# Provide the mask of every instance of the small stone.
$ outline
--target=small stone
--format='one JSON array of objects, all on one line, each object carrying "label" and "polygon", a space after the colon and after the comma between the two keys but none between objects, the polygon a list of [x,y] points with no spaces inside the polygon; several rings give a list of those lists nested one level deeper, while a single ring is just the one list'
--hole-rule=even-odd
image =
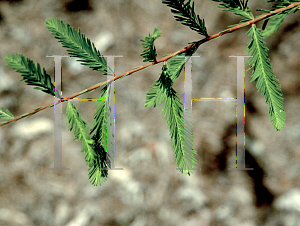
[{"label": "small stone", "polygon": [[295,211],[296,211],[300,212],[300,189],[297,189],[295,188],[288,191],[279,197],[275,202],[275,207],[280,210]]}]

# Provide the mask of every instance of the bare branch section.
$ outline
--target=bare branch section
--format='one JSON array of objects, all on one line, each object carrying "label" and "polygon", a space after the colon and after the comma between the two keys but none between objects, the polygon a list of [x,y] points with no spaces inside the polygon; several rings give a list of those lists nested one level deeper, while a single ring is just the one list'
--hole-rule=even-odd
[{"label": "bare branch section", "polygon": [[[168,60],[176,55],[183,53],[196,46],[196,45],[200,45],[206,42],[217,38],[224,35],[235,31],[241,28],[249,25],[254,24],[260,21],[268,18],[274,15],[296,7],[300,5],[300,1],[287,6],[273,11],[267,14],[258,17],[254,19],[240,24],[236,26],[230,28],[223,31],[207,37],[198,41],[194,42],[190,45],[180,50],[162,58],[154,62],[149,63],[136,68],[122,74],[116,76],[108,81],[102,82],[82,91],[65,98],[63,99],[70,99],[91,91],[96,89],[102,86],[129,75],[144,69],[159,63],[164,62]],[[47,108],[50,108],[62,102],[60,100],[54,104],[50,104],[46,106],[38,108],[33,111],[7,121],[0,123],[0,127],[10,123],[14,122],[23,118],[34,114]]]}]

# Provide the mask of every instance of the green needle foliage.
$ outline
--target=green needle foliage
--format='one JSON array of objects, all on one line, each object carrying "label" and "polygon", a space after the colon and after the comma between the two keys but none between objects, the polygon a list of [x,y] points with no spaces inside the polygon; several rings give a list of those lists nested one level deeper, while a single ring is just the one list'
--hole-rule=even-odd
[{"label": "green needle foliage", "polygon": [[253,69],[252,74],[252,78],[250,82],[257,81],[256,86],[259,92],[261,90],[262,94],[265,98],[266,102],[269,106],[269,116],[272,123],[274,127],[277,131],[282,129],[284,127],[285,123],[286,114],[283,108],[283,99],[279,83],[277,82],[278,80],[272,72],[273,70],[271,66],[270,60],[267,53],[268,49],[265,45],[264,47],[265,42],[262,39],[261,29],[257,28],[255,24],[253,24],[247,33],[251,38],[248,44],[248,50],[247,55],[252,53],[252,57],[246,61],[252,66],[247,70]]},{"label": "green needle foliage", "polygon": [[[96,136],[101,144],[106,150],[106,144],[107,118],[107,102],[105,101],[100,101],[95,111],[93,123],[90,133],[91,134],[94,132]],[[106,100],[107,96],[107,86],[105,86],[102,90],[102,91],[101,95],[99,99],[103,99]],[[97,104],[93,106],[95,107]]]},{"label": "green needle foliage", "polygon": [[[94,131],[94,137],[98,139],[97,140],[102,146],[109,156],[113,156],[113,144],[112,142],[114,138],[112,131],[111,133],[113,125],[112,124],[113,120],[111,116],[112,109],[108,106],[109,100],[110,102],[110,97],[108,93],[111,88],[111,86],[105,86],[102,90],[102,92],[100,98],[102,100],[98,105],[95,111],[93,123],[93,127],[91,128],[90,133],[91,135]],[[107,151],[109,150],[110,152]]]},{"label": "green needle foliage", "polygon": [[[253,68],[252,74],[252,78],[250,82],[257,81],[256,85],[259,92],[261,89],[262,94],[265,98],[266,102],[269,106],[269,116],[275,130],[280,130],[284,127],[285,123],[285,113],[283,107],[283,100],[282,95],[280,88],[280,84],[277,82],[278,80],[272,72],[270,61],[267,54],[268,48],[264,46],[265,42],[261,39],[266,35],[269,35],[278,29],[286,14],[279,14],[266,29],[264,34],[261,29],[257,28],[255,24],[251,26],[247,34],[251,36],[251,40],[248,44],[248,54],[253,53],[252,57],[247,61],[250,65],[249,70]],[[237,0],[212,0],[222,3],[217,7],[224,8],[224,11],[230,11],[237,15],[240,15],[242,18],[241,22],[245,22],[254,18],[253,15],[247,7],[247,2],[241,2]]]},{"label": "green needle foliage", "polygon": [[[299,2],[299,0],[266,0],[268,3],[273,2],[279,2],[275,4],[271,7],[274,9],[277,9],[282,8],[288,6],[293,3]],[[294,8],[293,9],[292,11],[294,12],[298,11],[299,10],[299,6]],[[264,10],[269,12],[272,10]],[[291,11],[287,10],[289,11],[290,14]]]},{"label": "green needle foliage", "polygon": [[[300,9],[299,5],[298,7],[294,7],[296,8],[289,9],[281,13],[277,14],[265,20],[262,28],[263,31],[262,34],[264,37],[268,37],[269,36],[278,30],[283,21],[288,14],[293,12],[294,13]],[[274,11],[274,9],[279,9],[287,6],[291,4],[291,3],[300,2],[298,1],[280,1],[282,0],[277,1],[273,0],[269,0],[268,2],[281,2],[276,4],[275,3],[272,7]],[[257,10],[260,11],[265,11],[268,13],[272,10]],[[266,29],[265,28],[265,27],[270,19],[270,22]]]},{"label": "green needle foliage", "polygon": [[[262,35],[265,37],[267,37],[271,35],[278,30],[281,24],[287,15],[287,13],[281,13],[283,14],[279,14],[275,17],[273,17],[266,29],[262,29],[263,31],[262,30]],[[267,21],[266,23],[269,21],[265,20]]]},{"label": "green needle foliage", "polygon": [[[193,134],[187,118],[191,118],[191,114],[184,107],[172,86],[180,74],[190,56],[194,54],[200,45],[200,41],[188,43],[194,46],[179,55],[179,51],[163,65],[161,75],[150,88],[146,95],[145,107],[158,107],[164,102],[162,112],[169,130],[173,148],[175,152],[175,160],[181,173],[189,175],[194,172],[197,161],[195,157],[197,153],[193,148]],[[82,117],[73,103],[69,101],[65,113],[68,129],[74,133],[74,139],[82,142],[82,151],[85,155],[85,160],[89,168],[88,176],[90,183],[96,186],[106,181],[108,174],[108,167],[111,168],[111,160],[114,156],[113,149],[114,136],[112,131],[113,125],[112,110],[109,105],[111,85],[105,82],[95,110],[92,128],[89,131],[89,127]],[[261,30],[253,23],[247,33],[251,38],[246,49],[248,54],[253,54],[247,61],[250,65],[249,69],[253,69],[250,83],[256,80],[256,86],[265,98],[266,103],[269,107],[269,116],[275,130],[280,130],[284,127],[286,115],[283,106],[283,98],[278,80],[275,76],[267,53],[268,49],[262,39],[277,31],[283,20],[289,13],[299,11],[300,5],[287,9],[285,8],[292,3],[300,2],[296,0],[281,0],[272,7],[276,9],[284,8],[284,11],[274,14],[270,14],[271,10],[259,10],[265,12],[264,22]],[[106,61],[88,38],[78,30],[78,32],[68,24],[59,19],[51,18],[45,21],[45,25],[54,36],[67,50],[72,57],[78,57],[81,64],[106,74],[115,74],[108,66]],[[49,76],[43,67],[43,73],[38,62],[36,66],[31,59],[26,58],[21,54],[10,54],[5,57],[10,67],[21,74],[27,85],[35,85],[37,89],[54,96],[54,87]],[[167,0],[161,2],[171,8],[171,12],[175,15],[176,20],[201,35],[205,36],[204,40],[209,41],[204,21],[194,12],[194,2],[182,0]],[[247,4],[249,0],[211,0],[220,3],[218,7],[242,17],[240,23],[255,19]],[[156,60],[157,54],[154,41],[161,36],[161,31],[156,27],[152,34],[145,37],[141,44],[144,49],[140,55],[144,58],[142,62],[160,62]],[[15,121],[21,117],[15,119],[8,109],[0,108],[0,118],[8,120]],[[22,117],[34,115],[37,111],[23,114]],[[84,94],[87,89],[78,94]],[[228,29],[228,33],[234,30]],[[127,76],[129,72],[120,78]],[[271,0],[267,2],[276,2]]]},{"label": "green needle foliage", "polygon": [[194,136],[189,128],[190,128],[189,124],[185,117],[189,117],[191,118],[190,114],[187,109],[183,110],[183,105],[180,101],[180,99],[177,95],[173,88],[168,88],[166,94],[167,92],[167,97],[163,108],[164,118],[168,112],[167,123],[173,143],[172,147],[175,151],[175,160],[179,168],[181,173],[187,174],[189,175],[195,171],[193,170],[198,162],[194,156],[198,153],[192,148],[193,144],[193,140]]},{"label": "green needle foliage", "polygon": [[108,170],[104,170],[108,165],[111,169],[111,164],[110,159],[114,156],[113,149],[113,141],[114,137],[112,131],[112,122],[111,113],[112,109],[108,105],[110,98],[108,94],[111,87],[110,85],[103,87],[99,100],[101,100],[97,107],[95,111],[93,125],[90,131],[90,135],[94,132],[93,138],[92,138],[95,142],[95,150],[97,154],[97,158],[94,161],[94,166],[90,168],[89,177],[90,181],[93,185],[97,186],[97,181],[101,186],[100,179],[102,178],[104,182],[108,175]]},{"label": "green needle foliage", "polygon": [[0,107],[0,118],[7,120],[9,120],[14,118],[13,114],[7,109],[5,109]]},{"label": "green needle foliage", "polygon": [[205,25],[204,19],[201,20],[194,10],[194,2],[192,2],[192,6],[190,6],[190,4],[191,0],[189,0],[185,3],[184,4],[185,0],[169,0],[165,1],[162,1],[163,4],[167,4],[167,6],[172,7],[171,12],[177,15],[173,17],[177,18],[175,19],[184,25],[188,26],[193,30],[197,32],[198,34],[203,35],[206,37],[208,37],[207,31]]},{"label": "green needle foliage", "polygon": [[96,156],[93,162],[93,165],[89,167],[88,172],[89,170],[88,176],[91,184],[92,184],[97,187],[98,183],[101,187],[101,179],[104,183],[105,182],[108,176],[108,169],[107,167],[111,168],[111,163],[109,158],[107,158],[107,153],[103,147],[98,141],[97,137],[95,136],[92,138],[94,141],[95,142],[93,147],[96,154]]},{"label": "green needle foliage", "polygon": [[66,121],[69,124],[68,128],[70,131],[74,128],[73,132],[75,137],[74,140],[78,140],[82,141],[82,144],[83,148],[81,152],[85,152],[85,160],[88,166],[92,166],[93,165],[93,161],[95,158],[96,154],[93,148],[94,140],[90,137],[88,133],[89,127],[86,122],[82,119],[81,115],[78,112],[76,106],[71,102],[73,101],[68,101],[68,102],[65,115],[66,117]]},{"label": "green needle foliage", "polygon": [[147,61],[151,62],[155,62],[156,60],[157,53],[156,52],[156,47],[155,49],[154,43],[155,39],[159,38],[161,34],[161,31],[157,28],[155,28],[153,34],[148,36],[148,37],[146,36],[144,40],[140,39],[142,47],[146,49],[140,55],[144,57],[145,58],[143,61],[143,62],[147,62]]},{"label": "green needle foliage", "polygon": [[28,84],[26,85],[33,85],[38,86],[40,87],[35,87],[34,89],[43,91],[44,92],[53,96],[55,96],[54,90],[54,86],[51,81],[51,77],[46,73],[45,68],[43,68],[43,72],[41,72],[41,68],[39,63],[37,63],[37,67],[35,67],[35,65],[31,59],[27,58],[25,60],[25,57],[21,54],[8,54],[4,59],[9,62],[5,63],[6,64],[10,66],[10,67],[20,73],[23,77],[24,78],[19,81],[24,81]]},{"label": "green needle foliage", "polygon": [[[223,11],[228,11],[232,12],[237,15],[241,16],[242,18],[241,22],[246,22],[244,21],[252,20],[254,17],[251,12],[247,6],[248,0],[246,2],[243,0],[242,1],[236,0],[211,0],[213,1],[222,3],[217,7],[222,8],[223,8]],[[236,25],[231,25],[234,26]]]},{"label": "green needle foliage", "polygon": [[[164,119],[168,112],[167,123],[171,136],[171,140],[173,140],[173,146],[172,146],[175,151],[175,160],[181,172],[189,175],[195,171],[193,169],[198,162],[192,154],[197,154],[195,150],[192,149],[194,135],[192,133],[189,129],[188,122],[184,116],[183,112],[184,112],[183,104],[180,101],[180,99],[177,95],[176,91],[172,87],[174,81],[171,78],[170,73],[169,75],[170,68],[165,64],[162,69],[161,77],[157,80],[156,80],[154,85],[150,88],[148,94],[147,92],[145,107],[152,107],[150,106],[159,107],[164,100],[166,101],[162,110],[164,113]],[[185,117],[190,117],[190,113],[185,109]],[[180,64],[184,64],[185,60],[181,56],[181,60]]]},{"label": "green needle foliage", "polygon": [[[150,106],[156,107],[160,106],[163,101],[167,96],[167,87],[172,87],[172,86],[174,82],[178,77],[182,70],[186,61],[185,57],[175,56],[169,60],[169,65],[165,64],[165,65],[162,72],[160,77],[155,82],[153,86],[151,87],[146,95],[146,101],[144,106],[147,107],[152,107]],[[166,73],[167,74],[169,79],[167,81],[164,77]],[[164,82],[169,82],[168,84],[164,84]]]},{"label": "green needle foliage", "polygon": [[[172,146],[175,151],[175,160],[181,173],[187,174],[189,175],[194,172],[195,165],[197,164],[197,161],[193,154],[197,154],[195,150],[192,148],[194,135],[192,133],[188,128],[192,128],[188,124],[186,117],[191,117],[187,109],[184,109],[183,105],[180,101],[180,99],[177,95],[176,91],[172,88],[174,82],[179,76],[186,62],[191,57],[185,57],[193,54],[200,45],[196,45],[195,47],[188,51],[177,56],[172,57],[169,61],[169,66],[166,62],[162,69],[159,79],[157,79],[146,95],[145,107],[159,107],[165,99],[164,108],[163,106],[164,118],[168,112],[167,122],[166,121],[171,137],[171,142],[173,139],[173,144]],[[185,115],[182,113],[185,112]]]},{"label": "green needle foliage", "polygon": [[[95,186],[99,183],[101,186],[101,178],[105,183],[108,173],[107,166],[111,167],[110,161],[107,157],[106,152],[106,129],[101,130],[97,127],[106,127],[106,117],[101,119],[97,118],[100,114],[100,116],[106,115],[101,113],[103,111],[103,107],[97,108],[95,113],[96,117],[95,118],[99,120],[94,123],[91,133],[96,129],[97,129],[92,139],[88,133],[89,127],[86,122],[82,119],[75,106],[70,100],[67,105],[66,114],[66,120],[69,124],[69,128],[70,132],[74,127],[74,140],[78,140],[82,141],[83,147],[81,152],[85,152],[85,160],[89,168],[89,175],[90,183]],[[106,86],[101,95],[101,98],[105,98],[106,90]],[[99,106],[103,106],[102,101]],[[99,115],[99,110],[101,111]],[[104,109],[105,111],[105,104]]]},{"label": "green needle foliage", "polygon": [[[67,23],[65,25],[62,20],[52,18],[45,21],[45,25],[55,38],[59,39],[59,42],[61,42],[63,47],[66,47],[71,57],[76,57],[80,58],[81,64],[83,65],[102,72],[106,75],[107,73],[107,63],[104,57],[98,57],[101,56],[100,52],[96,49],[95,45],[87,38],[85,38],[85,35],[80,32],[80,29],[78,29],[78,32]],[[109,71],[112,75],[114,73],[109,67]]]}]

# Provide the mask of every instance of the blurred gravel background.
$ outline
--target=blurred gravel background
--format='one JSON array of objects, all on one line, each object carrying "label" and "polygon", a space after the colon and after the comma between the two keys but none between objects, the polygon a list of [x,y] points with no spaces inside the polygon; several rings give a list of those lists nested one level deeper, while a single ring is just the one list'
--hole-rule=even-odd
[{"label": "blurred gravel background", "polygon": [[[52,108],[0,128],[0,225],[29,225],[106,226],[111,225],[150,226],[154,225],[215,226],[298,226],[300,221],[300,96],[300,41],[300,12],[287,16],[279,30],[266,40],[274,72],[282,86],[286,116],[286,125],[282,131],[276,133],[268,117],[268,108],[262,95],[250,81],[251,71],[246,72],[246,164],[255,171],[227,171],[231,167],[235,167],[235,102],[193,102],[193,118],[194,148],[197,152],[198,167],[202,169],[188,177],[175,170],[174,153],[165,120],[160,112],[163,106],[156,109],[144,107],[146,93],[161,71],[162,63],[132,75],[115,83],[116,91],[116,167],[124,170],[109,171],[108,180],[100,186],[94,187],[88,181],[88,167],[85,163],[81,143],[73,140],[73,132],[69,132],[65,123],[62,127],[63,143],[63,167],[72,169],[67,171],[52,171],[44,169],[53,167],[54,116]],[[77,1],[39,0],[7,1],[1,0],[0,8],[0,106],[9,109],[14,115],[18,116],[53,102],[54,98],[18,81],[23,77],[5,65],[4,57],[8,54],[21,53],[42,65],[51,76],[53,82],[54,60],[46,55],[67,55],[66,49],[55,39],[44,25],[47,18],[60,18],[85,34],[104,55],[124,55],[115,59],[115,73],[120,74],[143,64],[140,54],[143,50],[139,42],[157,26],[162,32],[162,37],[155,42],[159,58],[165,54],[174,52],[186,46],[188,42],[204,38],[175,20],[169,8],[159,0],[148,1],[144,0]],[[227,57],[233,55],[247,55],[245,51],[249,39],[246,27],[237,31],[202,45],[195,54],[202,57],[193,58],[193,98],[216,97],[236,97],[236,58]],[[105,80],[105,76],[81,65],[71,58],[63,58],[63,97],[68,96]],[[227,26],[239,22],[239,17],[218,8],[216,2],[195,0],[195,10],[205,21],[209,35],[225,30]],[[95,102],[74,102],[83,118],[91,126]],[[269,8],[269,4],[262,0],[249,1],[249,6],[255,15],[261,14],[254,9]],[[173,86],[183,103],[184,87],[184,72]],[[79,97],[99,98],[100,88],[92,93]],[[65,113],[66,104],[62,104]]]}]

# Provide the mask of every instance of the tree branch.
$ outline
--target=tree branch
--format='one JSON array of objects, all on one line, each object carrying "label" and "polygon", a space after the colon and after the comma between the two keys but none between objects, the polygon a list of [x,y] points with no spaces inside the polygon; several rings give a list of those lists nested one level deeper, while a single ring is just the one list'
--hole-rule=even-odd
[{"label": "tree branch", "polygon": [[[88,92],[96,89],[104,85],[113,81],[134,73],[159,63],[164,62],[176,55],[183,53],[197,45],[200,45],[208,41],[215,39],[228,33],[234,32],[235,31],[241,28],[249,25],[254,24],[260,21],[276,14],[280,13],[289,9],[294,8],[300,5],[300,2],[296,2],[286,7],[275,10],[267,14],[258,17],[252,20],[243,23],[215,34],[207,37],[198,41],[194,42],[190,45],[180,50],[162,58],[158,60],[139,67],[131,70],[122,74],[116,76],[108,81],[102,82],[82,91],[72,95],[66,98],[62,98],[62,100],[69,99],[73,98]],[[47,108],[53,107],[54,106],[62,102],[62,101],[59,100],[58,102],[42,107],[40,107],[31,112],[27,113],[15,118],[5,122],[0,123],[0,127],[23,118],[34,114]]]}]

